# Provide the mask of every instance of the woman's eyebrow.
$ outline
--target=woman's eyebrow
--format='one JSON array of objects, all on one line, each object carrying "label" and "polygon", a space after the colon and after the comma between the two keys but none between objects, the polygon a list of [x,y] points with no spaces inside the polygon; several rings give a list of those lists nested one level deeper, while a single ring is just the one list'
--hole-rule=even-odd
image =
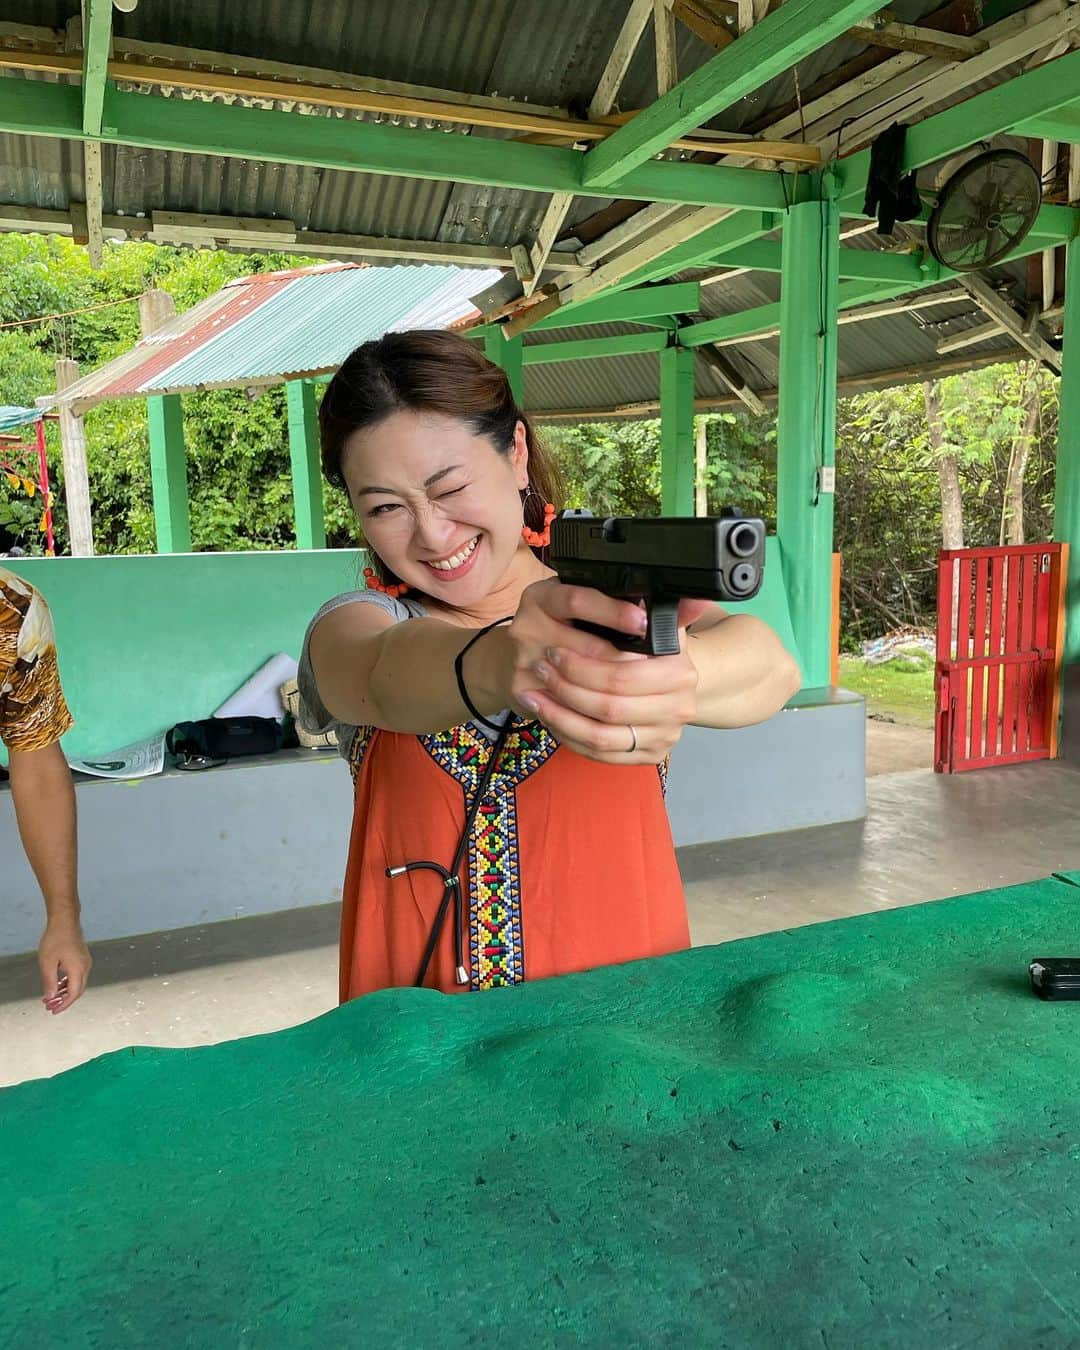
[{"label": "woman's eyebrow", "polygon": [[[423,485],[426,489],[456,470],[463,469],[463,465],[455,464],[441,470],[432,475],[425,480]],[[359,497],[376,494],[393,495],[398,495],[394,489],[371,485],[358,489],[355,495]]]}]

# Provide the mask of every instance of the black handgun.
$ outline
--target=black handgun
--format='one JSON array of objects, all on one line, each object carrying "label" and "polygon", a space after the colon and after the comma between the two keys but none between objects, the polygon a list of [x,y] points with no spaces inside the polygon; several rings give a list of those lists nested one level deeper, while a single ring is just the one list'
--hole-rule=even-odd
[{"label": "black handgun", "polygon": [[598,518],[583,510],[565,511],[552,522],[549,562],[564,583],[592,587],[614,597],[645,602],[649,621],[646,636],[638,638],[583,622],[577,626],[602,636],[621,649],[655,655],[678,654],[678,605],[681,598],[701,598],[727,603],[749,600],[760,590],[764,570],[766,533],[763,520],[744,517],[736,508],[726,507],[718,517]]}]

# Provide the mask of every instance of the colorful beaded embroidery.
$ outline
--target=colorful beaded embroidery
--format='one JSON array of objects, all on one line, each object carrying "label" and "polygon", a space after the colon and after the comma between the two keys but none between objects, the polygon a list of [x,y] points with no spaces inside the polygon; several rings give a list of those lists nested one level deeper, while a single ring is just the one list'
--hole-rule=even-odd
[{"label": "colorful beaded embroidery", "polygon": [[[538,723],[515,720],[484,801],[480,805],[469,843],[469,906],[471,990],[476,991],[519,983],[526,977],[522,934],[522,905],[515,788],[545,763],[559,746],[555,737]],[[463,786],[467,801],[476,789],[494,745],[469,722],[451,730],[418,738],[433,760]]]}]

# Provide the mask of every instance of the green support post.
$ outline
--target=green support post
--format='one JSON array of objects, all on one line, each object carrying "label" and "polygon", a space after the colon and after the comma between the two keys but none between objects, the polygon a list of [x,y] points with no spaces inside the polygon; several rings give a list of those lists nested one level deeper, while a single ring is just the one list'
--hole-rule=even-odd
[{"label": "green support post", "polygon": [[1069,554],[1065,614],[1063,662],[1067,666],[1080,664],[1080,237],[1068,244],[1067,251],[1064,326],[1055,493],[1054,539],[1069,544]]},{"label": "green support post", "polygon": [[661,512],[665,515],[692,516],[695,508],[694,379],[694,351],[678,346],[670,346],[660,353],[661,450]]},{"label": "green support post", "polygon": [[289,441],[297,549],[325,549],[326,543],[315,394],[314,384],[308,380],[291,380],[286,382]]},{"label": "green support post", "polygon": [[150,396],[147,401],[153,501],[158,554],[192,552],[187,479],[186,452],[184,438],[181,396],[177,394]]},{"label": "green support post", "polygon": [[805,687],[812,688],[830,685],[831,653],[833,513],[837,360],[837,284],[839,216],[835,202],[823,201],[793,205],[784,224],[778,405],[778,540],[793,629],[802,663]]},{"label": "green support post", "polygon": [[505,371],[515,400],[520,408],[524,408],[523,347],[521,336],[506,340],[501,330],[485,338],[484,344],[486,357]]}]

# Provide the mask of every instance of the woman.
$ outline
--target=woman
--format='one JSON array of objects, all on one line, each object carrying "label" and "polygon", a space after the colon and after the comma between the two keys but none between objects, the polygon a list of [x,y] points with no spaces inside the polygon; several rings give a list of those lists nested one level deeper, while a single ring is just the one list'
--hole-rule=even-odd
[{"label": "woman", "polygon": [[347,489],[370,553],[367,589],[337,597],[319,611],[308,631],[299,669],[305,724],[313,731],[335,727],[355,783],[354,818],[344,890],[340,983],[342,1001],[380,988],[421,983],[444,991],[485,989],[684,949],[689,943],[686,908],[662,797],[667,755],[687,724],[734,728],[773,715],[799,686],[798,670],[768,626],[747,615],[729,616],[710,602],[683,601],[681,655],[655,658],[630,655],[572,625],[577,618],[635,635],[645,628],[641,608],[590,589],[563,586],[544,562],[545,530],[561,501],[556,470],[514,400],[505,375],[466,340],[448,331],[389,334],[353,351],[326,391],[320,410],[323,469],[330,481]]}]

